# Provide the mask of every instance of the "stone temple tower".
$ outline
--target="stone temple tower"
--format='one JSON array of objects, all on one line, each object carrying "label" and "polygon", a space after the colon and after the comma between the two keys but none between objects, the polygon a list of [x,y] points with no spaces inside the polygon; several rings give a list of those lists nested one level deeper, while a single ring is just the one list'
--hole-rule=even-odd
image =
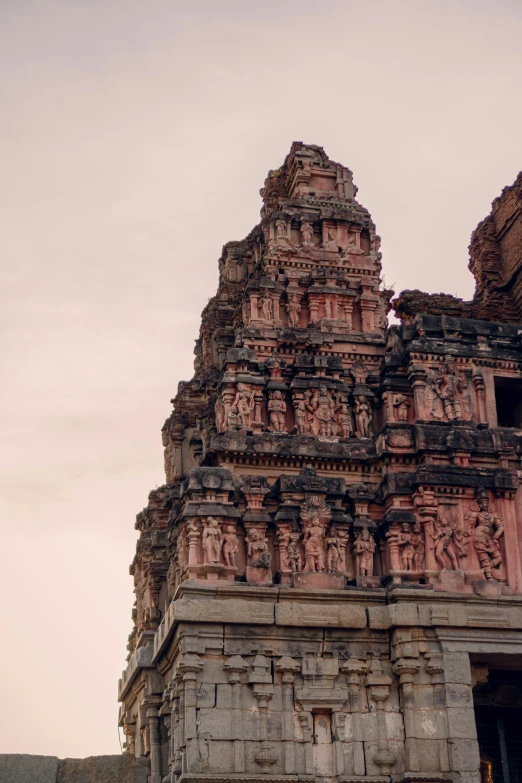
[{"label": "stone temple tower", "polygon": [[[148,507],[136,517],[140,537],[132,567],[136,596],[128,662],[118,689],[127,750],[155,783],[327,781],[399,781],[479,783],[479,768],[497,783],[510,783],[513,718],[522,719],[522,510],[519,483],[522,442],[522,349],[519,324],[494,321],[480,307],[488,287],[488,264],[480,262],[479,303],[406,291],[394,305],[403,323],[387,328],[392,291],[382,287],[380,240],[368,211],[358,203],[350,169],[329,159],[321,147],[295,142],[280,169],[269,172],[262,191],[261,221],[246,238],[223,247],[218,291],[203,312],[192,381],[180,383],[172,414],[163,427],[166,484],[150,494]],[[509,191],[511,223],[521,219],[516,195]],[[502,702],[507,687],[512,703]]]}]

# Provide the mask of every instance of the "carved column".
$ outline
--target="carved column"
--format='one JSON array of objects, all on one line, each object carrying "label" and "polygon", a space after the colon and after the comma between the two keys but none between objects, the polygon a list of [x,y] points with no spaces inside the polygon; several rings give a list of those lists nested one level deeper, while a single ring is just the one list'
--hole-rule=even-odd
[{"label": "carved column", "polygon": [[344,297],[344,303],[343,301],[344,309],[344,314],[345,320],[347,324],[348,329],[353,329],[353,309],[354,305],[355,293],[350,290],[348,295]]},{"label": "carved column", "polygon": [[179,664],[179,670],[183,676],[184,690],[184,730],[186,749],[183,767],[184,772],[192,771],[195,763],[199,760],[199,753],[197,735],[196,706],[197,697],[196,694],[196,685],[197,673],[203,669],[203,660],[195,653],[185,653],[182,657]]},{"label": "carved column", "polygon": [[147,711],[147,719],[149,728],[150,746],[151,772],[149,779],[149,783],[162,783],[161,764],[161,750],[158,711],[156,708],[149,708]]},{"label": "carved column", "polygon": [[522,590],[522,570],[519,543],[517,539],[517,526],[516,511],[514,497],[505,496],[495,501],[500,504],[501,514],[504,524],[504,536],[500,540],[500,545],[504,540],[504,546],[500,548],[505,550],[505,559],[504,566],[506,573],[508,585],[518,593]]},{"label": "carved column", "polygon": [[477,400],[478,414],[478,422],[479,426],[487,426],[486,404],[485,395],[485,384],[483,375],[479,372],[475,372],[472,378]]},{"label": "carved column", "polygon": [[280,293],[272,293],[271,296],[272,300],[273,312],[273,318],[274,322],[279,323],[281,319],[280,316]]},{"label": "carved column", "polygon": [[309,712],[302,712],[297,714],[302,734],[300,753],[301,757],[301,766],[305,774],[310,775],[314,775],[313,750],[313,729],[312,714]]},{"label": "carved column", "polygon": [[233,386],[230,388],[222,390],[223,416],[223,420],[224,424],[223,429],[226,430],[228,429],[228,418],[229,414],[235,395]]},{"label": "carved column", "polygon": [[200,529],[194,525],[196,524],[194,522],[187,527],[187,535],[189,546],[188,565],[198,565],[198,546],[200,538]]},{"label": "carved column", "polygon": [[389,690],[391,683],[391,677],[383,673],[382,664],[378,658],[374,657],[370,663],[368,673],[366,679],[369,700],[374,702],[377,717],[378,739],[378,748],[373,758],[373,762],[379,769],[380,774],[384,776],[389,776],[393,767],[396,762],[396,754],[390,750],[387,737],[387,731],[384,707],[384,703],[387,699],[389,695]]},{"label": "carved column", "polygon": [[409,368],[409,372],[408,376],[410,384],[413,390],[414,408],[414,416],[415,420],[428,420],[429,418],[425,405],[425,383],[426,377],[422,367],[412,364]]},{"label": "carved column", "polygon": [[251,320],[259,320],[258,305],[258,293],[252,293],[250,300],[250,308]]},{"label": "carved column", "polygon": [[173,436],[174,450],[174,474],[173,479],[175,480],[183,476],[183,471],[182,445],[184,441],[185,437],[184,432]]},{"label": "carved column", "polygon": [[433,540],[431,536],[438,511],[438,502],[431,490],[425,490],[421,486],[414,496],[414,503],[417,510],[418,518],[422,525],[424,531],[425,547],[425,570],[438,571],[439,567],[435,559],[433,544]]},{"label": "carved column", "polygon": [[420,662],[413,658],[400,658],[393,665],[393,670],[395,674],[399,676],[402,695],[403,714],[405,731],[405,762],[407,771],[416,772],[420,770],[420,764],[417,746],[415,722],[413,677],[420,670]]},{"label": "carved column", "polygon": [[294,676],[296,672],[300,671],[300,664],[289,656],[285,656],[276,662],[275,669],[282,673],[282,701],[283,713],[282,730],[284,746],[285,774],[292,774],[296,773],[295,756],[294,733],[294,697],[293,690]]},{"label": "carved column", "polygon": [[183,693],[183,685],[181,672],[177,671],[173,678],[173,688],[171,700],[172,706],[172,713],[171,720],[173,736],[173,749],[172,747],[173,762],[171,768],[171,783],[174,783],[176,779],[182,772],[182,745],[184,745],[184,731],[182,717],[184,709],[184,704],[181,697]]},{"label": "carved column", "polygon": [[270,665],[266,657],[261,654],[257,654],[252,664],[252,669],[249,675],[249,683],[253,684],[253,692],[254,698],[258,701],[259,715],[259,728],[260,748],[255,755],[254,759],[262,768],[268,772],[270,768],[277,760],[268,743],[268,703],[271,699],[273,694],[273,688],[272,679],[270,671]]},{"label": "carved column", "polygon": [[262,411],[262,407],[264,394],[262,388],[257,387],[254,391],[254,420],[252,423],[252,428],[254,432],[261,432],[266,424],[263,422]]},{"label": "carved column", "polygon": [[229,682],[232,689],[231,705],[232,711],[231,726],[234,739],[234,772],[239,773],[244,771],[244,748],[242,726],[241,697],[242,684],[241,683],[241,674],[248,669],[248,663],[239,655],[234,655],[227,660],[224,664],[224,668],[228,673]]},{"label": "carved column", "polygon": [[431,652],[426,654],[426,671],[430,674],[433,688],[433,702],[436,718],[438,741],[440,770],[444,772],[450,770],[449,763],[447,739],[448,733],[448,726],[446,705],[445,679],[444,674],[443,657],[441,653],[435,653]]},{"label": "carved column", "polygon": [[318,321],[319,304],[319,300],[317,295],[310,296],[308,303],[309,307],[310,319],[310,323],[314,323]]},{"label": "carved column", "polygon": [[351,732],[350,753],[345,753],[346,765],[351,767],[351,769],[345,769],[345,773],[356,775],[365,775],[365,769],[364,751],[363,740],[363,735],[361,723],[361,692],[360,677],[367,671],[367,662],[352,657],[346,660],[342,665],[341,670],[347,674],[349,719],[351,722]]}]

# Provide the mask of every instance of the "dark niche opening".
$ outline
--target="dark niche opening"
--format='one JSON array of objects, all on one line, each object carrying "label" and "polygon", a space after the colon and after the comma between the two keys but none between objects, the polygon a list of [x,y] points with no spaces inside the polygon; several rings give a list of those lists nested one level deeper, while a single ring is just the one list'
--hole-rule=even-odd
[{"label": "dark niche opening", "polygon": [[481,760],[481,783],[522,783],[522,671],[501,671],[489,670],[486,681],[474,688],[474,703],[476,724]]},{"label": "dark niche opening", "polygon": [[498,426],[505,427],[509,427],[522,428],[522,381],[515,379],[495,378],[495,391]]}]

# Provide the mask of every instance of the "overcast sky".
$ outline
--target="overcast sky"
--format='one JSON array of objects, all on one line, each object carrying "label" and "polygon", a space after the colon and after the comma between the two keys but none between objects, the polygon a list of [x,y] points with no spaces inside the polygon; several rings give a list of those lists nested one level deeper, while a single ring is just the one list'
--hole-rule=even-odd
[{"label": "overcast sky", "polygon": [[147,502],[148,491],[164,482],[160,431],[179,381],[190,377],[200,312],[217,285],[217,262],[223,243],[246,235],[259,218],[259,191],[268,169],[280,166],[294,139],[322,145],[330,157],[352,168],[360,200],[371,212],[381,237],[386,284],[471,297],[474,283],[467,269],[469,233],[489,211],[491,201],[522,167],[521,145],[522,5],[519,0],[183,0],[3,0],[0,7],[1,155],[2,363],[3,421],[1,539],[0,751],[80,756],[119,752],[116,693],[131,624],[132,582],[127,572],[135,548],[134,516]]}]

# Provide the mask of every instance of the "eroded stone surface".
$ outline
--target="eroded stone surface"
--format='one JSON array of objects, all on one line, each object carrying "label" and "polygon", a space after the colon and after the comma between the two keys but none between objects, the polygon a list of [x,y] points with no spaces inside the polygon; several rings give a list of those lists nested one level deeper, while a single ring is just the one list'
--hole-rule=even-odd
[{"label": "eroded stone surface", "polygon": [[471,688],[488,678],[483,656],[522,654],[522,586],[520,477],[522,381],[520,250],[520,178],[504,192],[472,237],[470,266],[478,282],[474,302],[404,291],[395,304],[402,324],[387,328],[391,292],[382,286],[380,240],[370,214],[357,200],[351,170],[329,159],[321,147],[294,143],[281,168],[267,174],[260,222],[244,240],[225,244],[219,263],[219,288],[203,311],[193,380],[181,383],[163,432],[166,484],[152,492],[136,523],[140,536],[132,567],[136,596],[128,666],[120,685],[121,717],[129,757],[146,763],[152,783],[183,781],[333,779],[407,780],[441,783],[460,773],[463,783],[476,783],[479,759]]}]

